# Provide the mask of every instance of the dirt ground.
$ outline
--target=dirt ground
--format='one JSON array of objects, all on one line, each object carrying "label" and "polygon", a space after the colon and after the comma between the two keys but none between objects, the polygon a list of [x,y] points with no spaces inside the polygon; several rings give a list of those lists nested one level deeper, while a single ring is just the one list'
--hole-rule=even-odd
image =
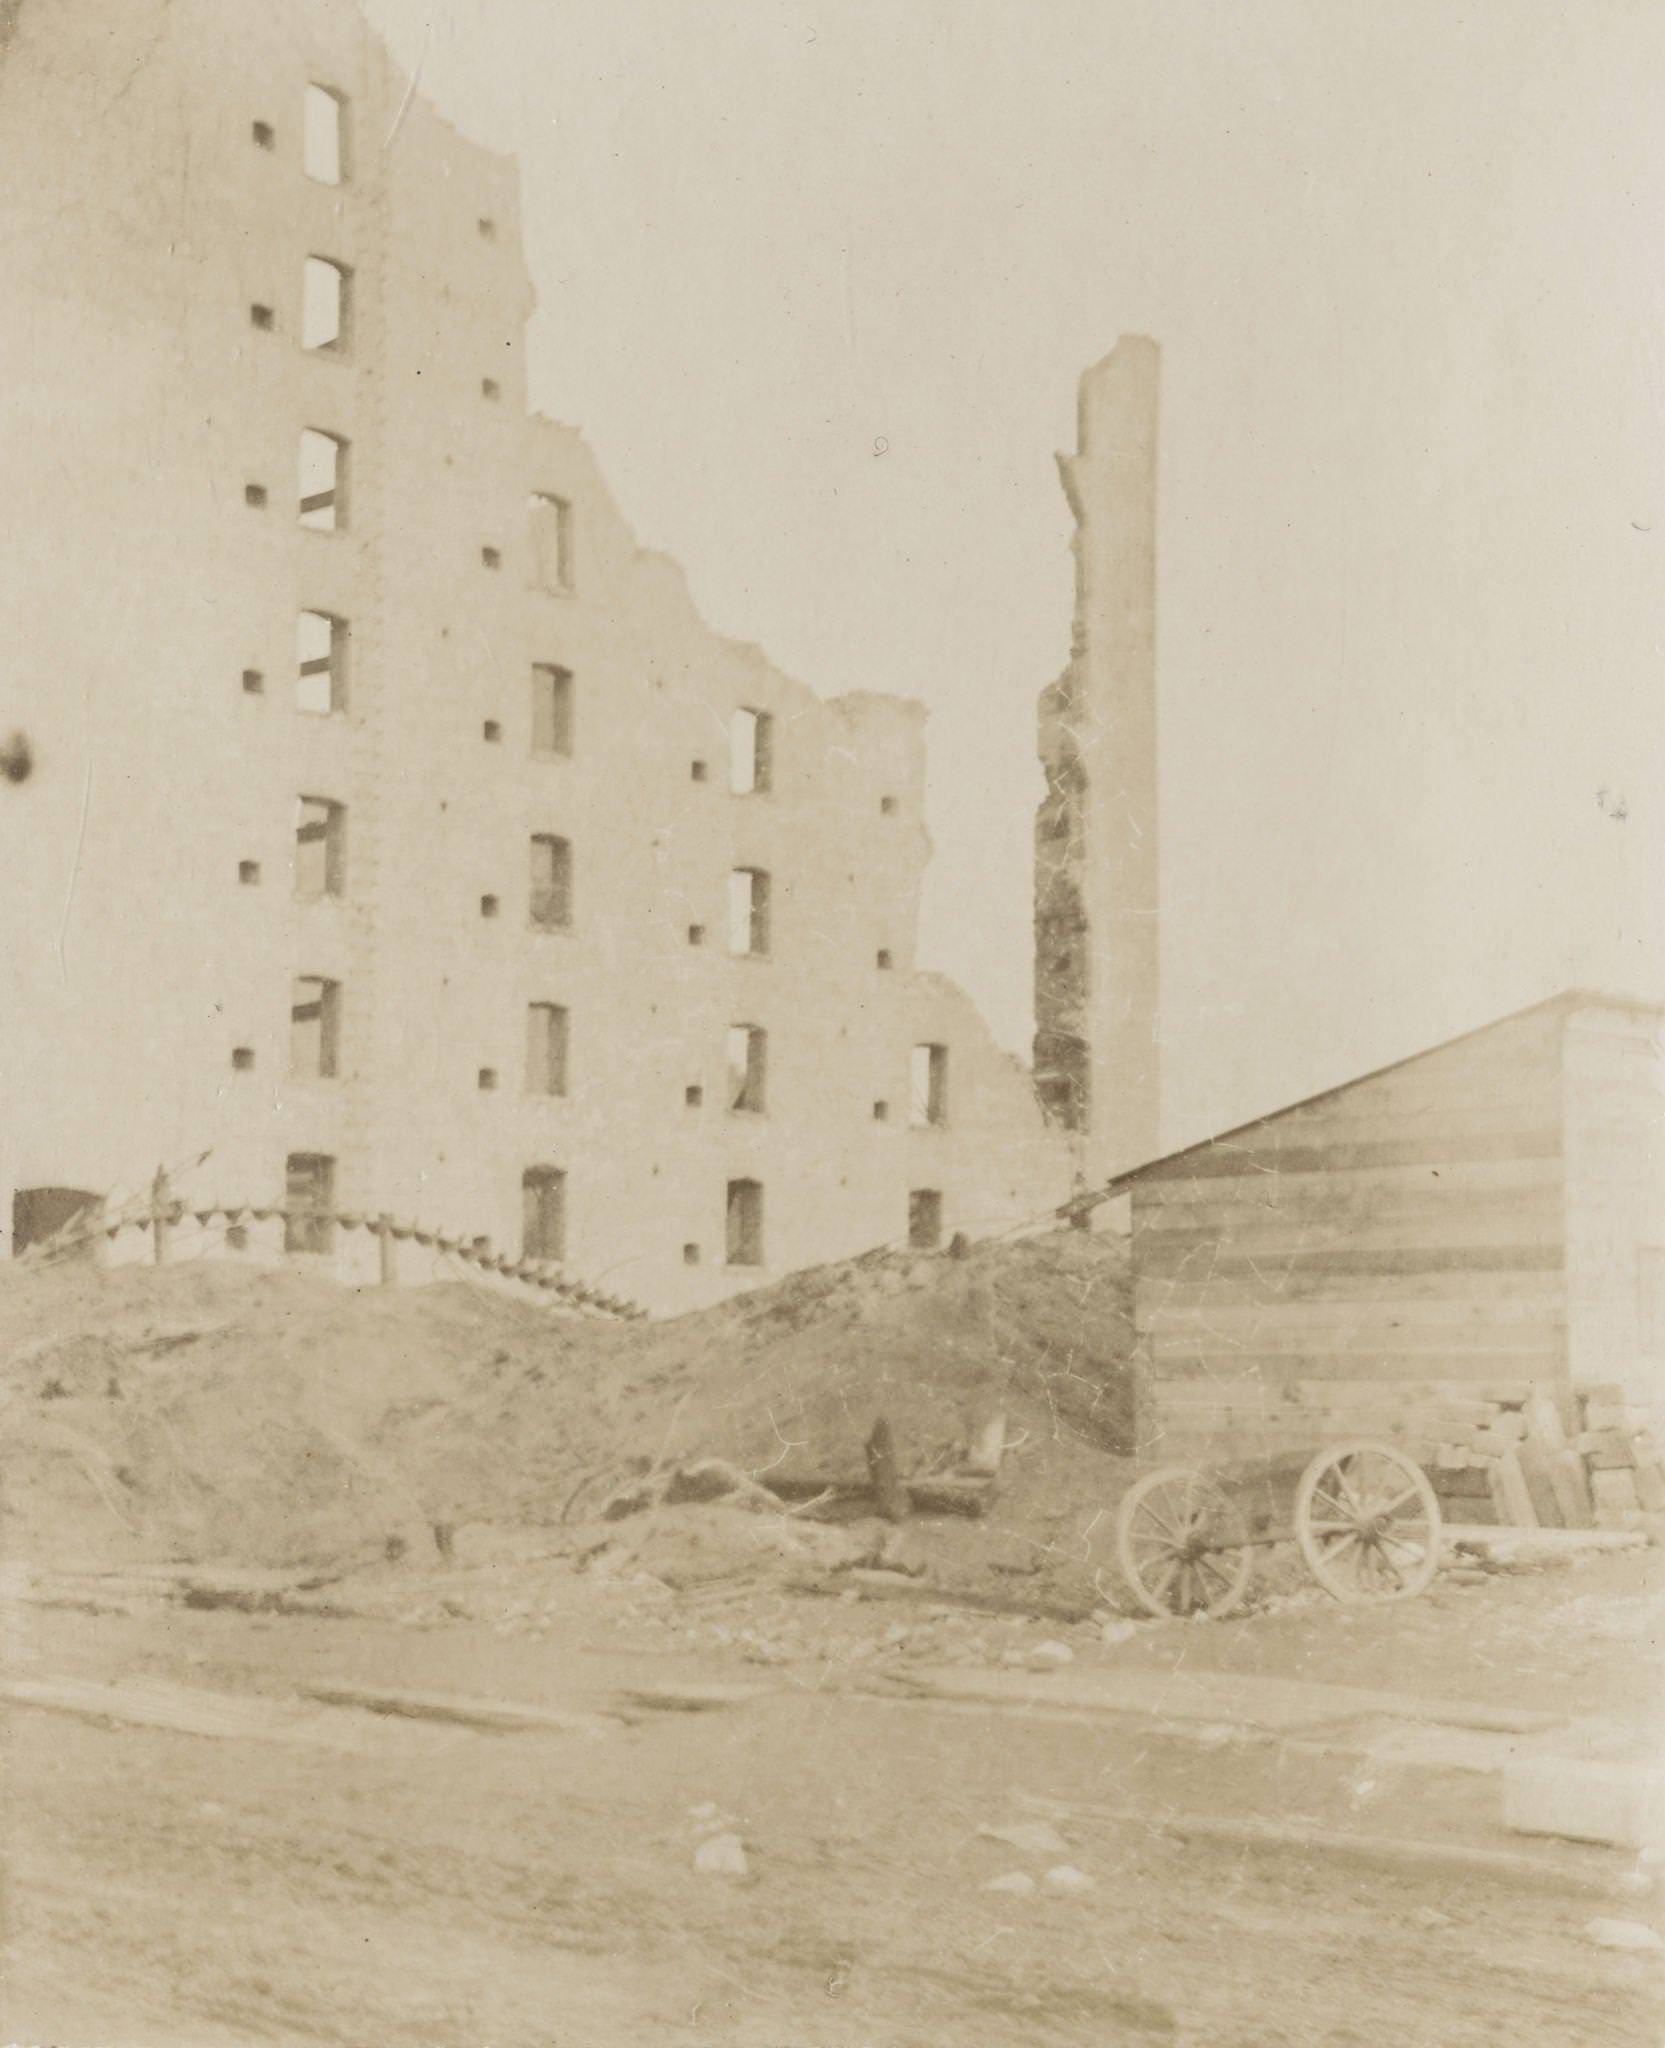
[{"label": "dirt ground", "polygon": [[[351,1740],[193,1735],[14,1705],[5,1736],[10,1927],[0,2035],[65,2048],[374,2042],[400,2048],[608,2048],[641,2042],[773,2048],[1179,2043],[1218,2048],[1658,2048],[1660,1958],[1597,1948],[1585,1931],[1592,1916],[1653,1917],[1619,1853],[1539,1843],[1541,1877],[1186,1835],[1185,1819],[1262,1818],[1451,1848],[1524,1847],[1499,1828],[1496,1777],[1472,1770],[1401,1767],[1314,1745],[1144,1720],[961,1708],[884,1693],[884,1673],[939,1668],[954,1641],[995,1670],[1032,1659],[1049,1630],[1012,1617],[903,1614],[896,1604],[788,1598],[773,1623],[731,1625],[680,1600],[649,1622],[637,1589],[582,1586],[568,1573],[559,1619],[437,1625],[183,1608],[127,1598],[13,1606],[10,1667],[25,1674],[178,1685],[262,1705],[329,1682],[484,1696],[596,1714],[570,1728],[505,1733],[338,1711]],[[1315,1602],[1226,1624],[1156,1624],[1109,1644],[1091,1627],[1067,1631],[1075,1671],[1219,1669],[1634,1718],[1656,1699],[1663,1586],[1654,1552],[1629,1552],[1570,1568],[1437,1587],[1424,1601],[1344,1609]],[[1065,1864],[1091,1881],[1076,1894],[987,1892],[990,1878]],[[720,1688],[709,1711],[614,1710],[633,1687]],[[694,1848],[716,1829],[744,1841],[744,1877],[697,1872]],[[978,1832],[1040,1819],[1061,1838],[1038,1852]]]},{"label": "dirt ground", "polygon": [[[1134,1398],[1121,1246],[1072,1232],[950,1256],[861,1259],[662,1326],[584,1324],[462,1288],[348,1294],[299,1272],[13,1270],[0,1288],[0,1626],[5,1704],[0,2040],[65,2048],[242,2048],[278,2043],[420,2048],[1119,2048],[1660,2048],[1661,1954],[1597,1945],[1592,1918],[1658,1923],[1658,1887],[1628,1852],[1506,1835],[1497,1776],[1523,1709],[1582,1754],[1633,1760],[1655,1754],[1665,1587],[1657,1551],[1629,1550],[1537,1572],[1447,1571],[1417,1600],[1337,1607],[1271,1552],[1251,1611],[1229,1622],[1132,1622],[1105,1571]],[[704,1455],[759,1473],[862,1474],[862,1439],[883,1413],[916,1476],[944,1471],[993,1412],[1010,1426],[1000,1492],[990,1515],[824,1525],[763,1500],[599,1514],[620,1483]],[[1262,1709],[1276,1681],[1305,1708],[1298,1725]],[[861,1576],[880,1539],[896,1573]]]}]

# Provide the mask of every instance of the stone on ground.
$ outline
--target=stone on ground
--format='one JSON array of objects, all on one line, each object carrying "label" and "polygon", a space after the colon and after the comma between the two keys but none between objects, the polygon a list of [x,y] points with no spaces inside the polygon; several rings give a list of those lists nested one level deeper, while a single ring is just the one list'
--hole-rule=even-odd
[{"label": "stone on ground", "polygon": [[694,1853],[694,1868],[701,1873],[740,1877],[747,1875],[749,1867],[744,1847],[739,1837],[731,1833],[724,1833],[709,1838],[699,1844]]}]

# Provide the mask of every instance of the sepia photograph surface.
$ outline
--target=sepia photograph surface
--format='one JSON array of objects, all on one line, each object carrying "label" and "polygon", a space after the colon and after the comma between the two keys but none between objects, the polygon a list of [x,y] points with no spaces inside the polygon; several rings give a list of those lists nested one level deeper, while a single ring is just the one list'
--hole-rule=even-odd
[{"label": "sepia photograph surface", "polygon": [[0,1833],[0,2044],[64,2048],[1660,2048],[1665,2006],[1665,379],[1665,6],[1644,0],[518,0],[0,0]]}]

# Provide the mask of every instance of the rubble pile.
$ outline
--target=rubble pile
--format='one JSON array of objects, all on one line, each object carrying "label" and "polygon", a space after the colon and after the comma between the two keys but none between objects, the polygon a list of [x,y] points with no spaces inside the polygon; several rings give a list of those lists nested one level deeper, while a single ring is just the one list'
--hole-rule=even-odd
[{"label": "rubble pile", "polygon": [[1665,1512],[1665,1466],[1652,1433],[1632,1422],[1622,1388],[1612,1385],[1585,1387],[1561,1396],[1525,1384],[1485,1389],[1478,1399],[1449,1405],[1446,1436],[1433,1451],[1429,1472],[1445,1516],[1451,1521],[1521,1527],[1622,1528]]},{"label": "rubble pile", "polygon": [[815,1520],[882,1523],[886,1501],[932,1512],[901,1534],[965,1581],[1042,1593],[1054,1578],[1089,1593],[1121,1487],[1134,1423],[1125,1245],[1068,1231],[951,1254],[880,1253],[797,1276],[700,1313],[653,1325],[582,1322],[464,1285],[353,1291],[295,1268],[259,1272],[204,1261],[158,1268],[16,1267],[0,1272],[0,1541],[8,1558],[79,1571],[165,1563],[277,1568],[395,1564],[434,1573],[498,1547],[584,1554],[592,1525],[662,1581],[689,1584],[730,1571],[819,1569]]}]

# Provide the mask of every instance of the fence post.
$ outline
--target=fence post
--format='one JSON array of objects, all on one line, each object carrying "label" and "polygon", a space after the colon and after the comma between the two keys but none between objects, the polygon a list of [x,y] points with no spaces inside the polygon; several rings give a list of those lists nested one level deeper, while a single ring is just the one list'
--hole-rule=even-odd
[{"label": "fence post", "polygon": [[168,1181],[165,1167],[159,1164],[152,1182],[150,1206],[153,1264],[159,1266],[167,1262],[168,1250]]},{"label": "fence post", "polygon": [[396,1285],[395,1258],[395,1241],[393,1237],[390,1217],[384,1212],[378,1216],[374,1228],[378,1243],[378,1282],[384,1286]]}]

